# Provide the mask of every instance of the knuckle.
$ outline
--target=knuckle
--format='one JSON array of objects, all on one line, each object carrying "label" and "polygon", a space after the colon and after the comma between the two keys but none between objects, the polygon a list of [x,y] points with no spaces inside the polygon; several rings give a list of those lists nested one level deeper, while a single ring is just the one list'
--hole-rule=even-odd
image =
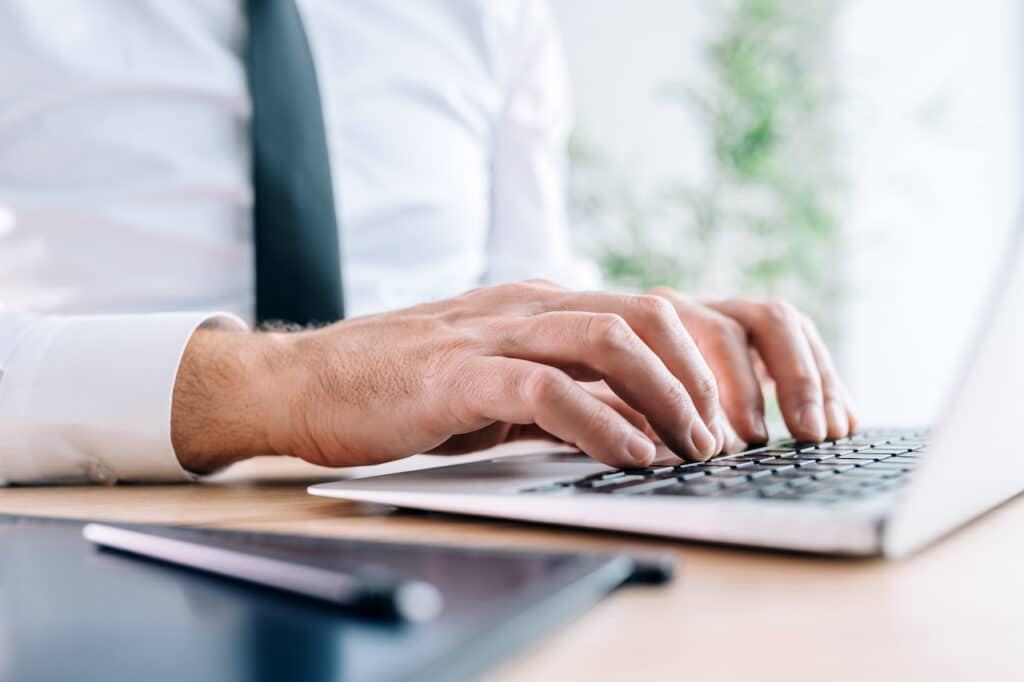
[{"label": "knuckle", "polygon": [[696,377],[693,383],[693,389],[694,393],[693,398],[696,402],[708,404],[718,402],[718,388],[717,383],[713,376],[709,372]]},{"label": "knuckle", "polygon": [[774,325],[789,325],[799,321],[799,314],[795,308],[787,301],[779,299],[775,299],[764,302],[760,305],[761,316],[764,322]]},{"label": "knuckle", "polygon": [[647,320],[661,326],[671,325],[678,320],[678,316],[674,307],[669,301],[664,298],[653,295],[642,295],[635,297],[634,301],[640,315]]},{"label": "knuckle", "polygon": [[711,339],[716,345],[721,346],[732,344],[738,341],[745,343],[747,338],[747,330],[739,322],[732,318],[722,315],[718,315],[709,321],[709,328]]},{"label": "knuckle", "polygon": [[618,351],[627,350],[633,347],[635,334],[623,318],[614,314],[597,314],[590,317],[587,324],[586,335],[589,343],[592,347],[601,351]]},{"label": "knuckle", "polygon": [[539,367],[529,371],[524,377],[522,383],[522,392],[527,402],[532,405],[539,405],[549,403],[562,387],[562,378],[556,369],[544,367]]},{"label": "knuckle", "polygon": [[739,322],[732,318],[721,316],[718,322],[720,334],[725,337],[745,340],[748,333],[746,328]]},{"label": "knuckle", "polygon": [[686,416],[691,410],[693,403],[693,398],[682,384],[678,381],[674,381],[667,387],[666,394],[667,404],[675,406],[679,413],[684,414],[684,421]]},{"label": "knuckle", "polygon": [[794,374],[788,379],[787,383],[789,391],[795,395],[799,396],[801,400],[809,402],[816,402],[821,400],[822,392],[822,386],[819,377],[803,370]]}]

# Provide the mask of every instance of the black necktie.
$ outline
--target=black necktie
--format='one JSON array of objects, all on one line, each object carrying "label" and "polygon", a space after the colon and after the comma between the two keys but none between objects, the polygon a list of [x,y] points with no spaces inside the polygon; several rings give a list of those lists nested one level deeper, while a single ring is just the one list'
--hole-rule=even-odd
[{"label": "black necktie", "polygon": [[323,116],[314,63],[302,21],[294,0],[246,0],[249,35],[246,62],[253,115],[251,127],[253,151],[254,227],[257,321],[282,321],[300,324],[336,321],[344,316],[337,222]]}]

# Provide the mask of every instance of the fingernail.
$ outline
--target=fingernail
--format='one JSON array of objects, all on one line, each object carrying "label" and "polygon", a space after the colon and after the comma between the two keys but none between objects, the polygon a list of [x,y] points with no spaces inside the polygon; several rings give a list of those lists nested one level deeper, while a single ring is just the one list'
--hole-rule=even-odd
[{"label": "fingernail", "polygon": [[765,442],[769,439],[769,435],[766,423],[762,414],[752,409],[748,416],[748,422],[751,428],[752,433],[756,438],[758,442]]},{"label": "fingernail", "polygon": [[814,440],[819,441],[823,440],[826,435],[826,425],[824,412],[821,406],[814,405],[807,405],[799,411],[797,421],[803,432]]},{"label": "fingernail", "polygon": [[707,459],[714,455],[717,451],[716,439],[704,424],[700,421],[696,421],[693,425],[690,433],[691,441],[697,454],[703,459]]},{"label": "fingernail", "polygon": [[837,437],[845,437],[848,433],[849,423],[849,419],[846,412],[840,404],[834,400],[829,400],[826,404],[827,422],[835,428],[833,434]]},{"label": "fingernail", "polygon": [[655,447],[652,441],[640,433],[636,433],[630,437],[627,446],[629,457],[637,464],[645,466],[651,463],[655,456]]}]

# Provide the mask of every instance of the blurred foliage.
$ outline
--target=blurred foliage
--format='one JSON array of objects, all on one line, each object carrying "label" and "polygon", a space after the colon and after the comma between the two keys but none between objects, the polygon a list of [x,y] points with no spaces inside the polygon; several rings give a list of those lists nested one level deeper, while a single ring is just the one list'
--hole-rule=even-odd
[{"label": "blurred foliage", "polygon": [[707,130],[707,139],[693,142],[708,145],[709,171],[698,183],[676,182],[644,195],[578,134],[572,141],[572,208],[610,283],[633,290],[661,284],[707,293],[786,297],[808,311],[828,332],[832,331],[837,284],[838,235],[836,205],[840,187],[833,165],[829,41],[837,0],[724,0],[713,5],[716,34],[706,47],[707,82],[668,84],[662,93]]}]

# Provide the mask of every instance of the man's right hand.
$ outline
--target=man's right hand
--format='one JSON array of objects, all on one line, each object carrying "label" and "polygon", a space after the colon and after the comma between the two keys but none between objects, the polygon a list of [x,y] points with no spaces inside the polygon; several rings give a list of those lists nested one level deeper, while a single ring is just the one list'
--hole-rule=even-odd
[{"label": "man's right hand", "polygon": [[[351,319],[321,329],[289,333],[251,333],[203,330],[193,336],[179,369],[172,409],[172,441],[183,466],[201,473],[255,454],[289,454],[329,467],[378,463],[422,452],[464,452],[523,437],[545,436],[574,445],[602,462],[619,467],[646,466],[655,459],[655,445],[642,429],[648,427],[680,459],[703,460],[738,440],[720,406],[716,379],[674,306],[659,296],[568,291],[543,280],[474,290],[462,296],[399,311]],[[578,382],[603,380],[615,395],[603,400]]]},{"label": "man's right hand", "polygon": [[546,282],[526,282],[476,290],[459,297],[389,313],[351,319],[321,329],[291,333],[248,333],[202,330],[193,336],[179,370],[172,410],[172,441],[184,467],[201,472],[256,454],[290,454],[328,467],[370,464],[435,450],[453,452],[473,450],[516,438],[545,434],[571,444],[612,466],[643,466],[655,459],[655,445],[641,430],[576,382],[603,380],[625,403],[644,416],[660,439],[681,458],[705,459],[723,449],[727,426],[719,406],[715,378],[671,305],[657,297],[565,290]]}]

